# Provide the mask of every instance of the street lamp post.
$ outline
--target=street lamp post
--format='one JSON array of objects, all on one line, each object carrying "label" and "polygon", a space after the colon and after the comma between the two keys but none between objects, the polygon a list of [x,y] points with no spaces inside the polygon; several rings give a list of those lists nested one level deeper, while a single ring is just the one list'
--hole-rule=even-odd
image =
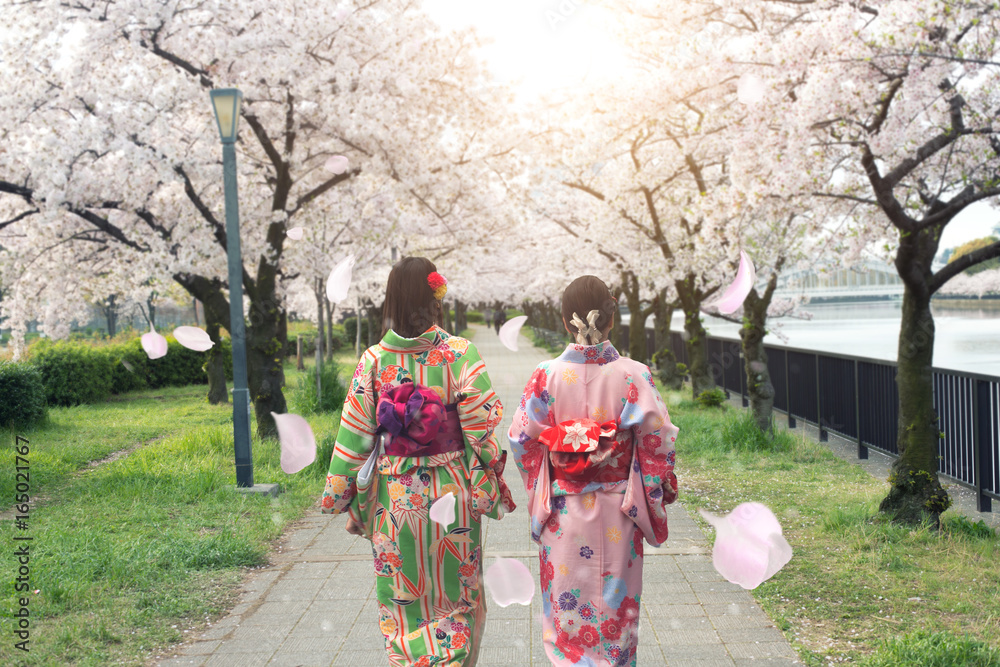
[{"label": "street lamp post", "polygon": [[246,349],[242,281],[243,266],[241,256],[235,145],[242,95],[238,89],[216,89],[210,93],[223,148],[224,184],[230,304],[230,327],[233,361],[233,413],[235,460],[237,487],[254,488],[250,432],[250,406],[247,376]]}]

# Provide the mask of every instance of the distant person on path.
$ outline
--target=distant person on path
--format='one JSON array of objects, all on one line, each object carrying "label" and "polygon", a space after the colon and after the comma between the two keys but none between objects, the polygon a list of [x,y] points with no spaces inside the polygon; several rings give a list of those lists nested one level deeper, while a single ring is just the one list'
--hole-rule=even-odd
[{"label": "distant person on path", "polygon": [[493,317],[493,323],[497,334],[499,334],[500,329],[502,325],[506,322],[506,314],[505,309],[501,307],[495,310]]},{"label": "distant person on path", "polygon": [[[351,381],[322,499],[323,513],[349,513],[347,532],[372,539],[380,627],[391,666],[475,665],[485,621],[486,606],[482,582],[481,518],[499,519],[515,507],[502,476],[506,458],[494,433],[503,412],[477,348],[469,340],[448,334],[441,327],[446,282],[426,258],[410,257],[398,261],[389,275],[384,304],[382,341],[365,351]],[[446,527],[429,519],[429,507],[448,493],[454,494],[456,521]],[[373,452],[376,435],[383,447],[371,482],[358,484],[359,473]]]},{"label": "distant person on path", "polygon": [[528,492],[531,536],[539,545],[544,647],[553,665],[636,665],[644,540],[656,547],[668,538],[666,506],[677,498],[674,441],[677,433],[647,366],[621,356],[607,339],[616,303],[606,285],[595,276],[582,276],[567,286],[562,299],[562,315],[567,331],[577,339],[558,358],[538,365],[527,385],[509,432],[510,444]]}]

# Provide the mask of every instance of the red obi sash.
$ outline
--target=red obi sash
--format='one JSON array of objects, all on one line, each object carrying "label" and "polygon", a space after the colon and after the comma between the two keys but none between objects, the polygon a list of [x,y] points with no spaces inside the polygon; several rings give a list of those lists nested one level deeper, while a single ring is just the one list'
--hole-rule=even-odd
[{"label": "red obi sash", "polygon": [[395,456],[426,456],[464,450],[465,444],[456,404],[444,405],[438,394],[431,389],[408,381],[390,389],[379,396],[376,412],[378,431],[389,434],[385,447],[385,454]]},{"label": "red obi sash", "polygon": [[553,477],[576,482],[617,482],[627,479],[632,457],[632,438],[629,430],[619,431],[616,421],[610,420],[600,424],[593,420],[584,418],[564,421],[543,431],[538,440],[548,448]]}]

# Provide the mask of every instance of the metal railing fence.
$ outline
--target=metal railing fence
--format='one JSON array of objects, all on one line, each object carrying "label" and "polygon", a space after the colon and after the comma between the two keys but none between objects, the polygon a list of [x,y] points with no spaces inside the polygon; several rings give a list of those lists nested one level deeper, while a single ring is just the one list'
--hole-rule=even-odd
[{"label": "metal railing fence", "polygon": [[[800,419],[818,427],[821,442],[826,440],[829,431],[856,442],[859,459],[868,459],[868,447],[894,457],[898,456],[898,392],[895,379],[897,366],[895,362],[862,357],[784,347],[765,345],[768,369],[775,392],[774,408],[786,413],[790,429]],[[976,491],[978,511],[990,511],[992,498],[1000,500],[1000,378],[956,370],[932,368],[933,404],[942,436],[938,442],[938,469],[940,474]],[[728,393],[740,395],[747,406],[746,376],[740,341],[710,336],[707,340],[709,361],[716,384]],[[670,347],[679,363],[688,364],[687,350],[681,332],[671,332]],[[650,359],[654,350],[650,338],[648,347]],[[627,324],[622,335],[627,340]]]}]

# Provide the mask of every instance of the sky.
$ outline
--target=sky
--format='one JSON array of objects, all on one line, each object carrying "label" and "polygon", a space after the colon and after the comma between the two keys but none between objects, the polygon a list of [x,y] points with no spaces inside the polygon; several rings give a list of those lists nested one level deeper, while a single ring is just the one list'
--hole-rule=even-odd
[{"label": "sky", "polygon": [[[427,13],[445,29],[459,29],[472,26],[479,35],[493,42],[483,48],[482,55],[498,79],[514,86],[521,101],[530,101],[551,90],[601,82],[620,75],[629,66],[625,51],[603,28],[586,0],[422,0]],[[992,228],[1000,223],[1000,212],[982,204],[970,207],[947,226],[939,246],[942,250],[959,245],[969,240],[990,235]]]}]

